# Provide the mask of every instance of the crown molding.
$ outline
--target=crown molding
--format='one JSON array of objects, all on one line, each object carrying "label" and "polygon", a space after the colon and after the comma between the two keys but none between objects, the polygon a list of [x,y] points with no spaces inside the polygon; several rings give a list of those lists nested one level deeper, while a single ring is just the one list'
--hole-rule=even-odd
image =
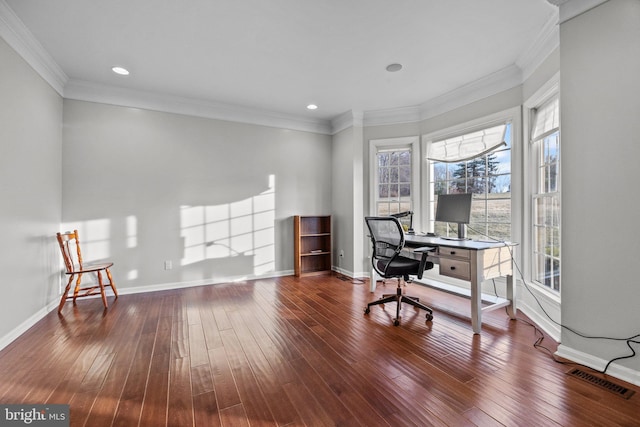
[{"label": "crown molding", "polygon": [[14,50],[57,92],[62,96],[65,85],[69,78],[51,56],[37,40],[7,4],[5,0],[0,0],[0,35],[7,43]]},{"label": "crown molding", "polygon": [[550,3],[559,7],[559,25],[575,17],[608,1],[609,0],[546,0]]},{"label": "crown molding", "polygon": [[522,75],[522,71],[517,65],[513,64],[509,66],[475,81],[471,82],[441,96],[432,99],[421,105],[421,120],[431,118],[452,110],[458,108],[521,85],[523,81]]},{"label": "crown molding", "polygon": [[521,69],[514,64],[510,66],[437,97],[417,106],[406,107],[373,111],[365,111],[364,116],[364,126],[374,126],[418,122],[447,112],[495,94],[519,86],[523,81]]},{"label": "crown molding", "polygon": [[364,111],[364,126],[374,126],[395,124],[410,123],[421,121],[421,113],[420,106],[409,106],[404,107],[370,111]]},{"label": "crown molding", "polygon": [[559,14],[557,10],[547,21],[536,38],[520,56],[516,61],[516,65],[522,70],[523,77],[523,81],[529,78],[548,56],[552,52],[559,47],[560,43],[559,32]]},{"label": "crown molding", "polygon": [[364,126],[364,112],[351,110],[341,114],[331,120],[332,134],[334,135],[348,128],[353,127],[360,127]]},{"label": "crown molding", "polygon": [[327,120],[317,120],[235,105],[156,93],[152,92],[128,89],[79,80],[72,79],[67,82],[64,92],[64,98],[69,99],[123,106],[220,120],[258,125],[330,135],[332,133],[331,122]]}]

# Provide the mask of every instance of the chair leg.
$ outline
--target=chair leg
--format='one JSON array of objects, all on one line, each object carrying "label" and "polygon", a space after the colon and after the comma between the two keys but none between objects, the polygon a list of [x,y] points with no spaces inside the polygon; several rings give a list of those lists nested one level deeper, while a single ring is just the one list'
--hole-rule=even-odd
[{"label": "chair leg", "polygon": [[371,306],[383,304],[390,302],[397,301],[397,297],[394,293],[394,295],[383,296],[383,297],[375,301],[371,302],[367,304],[367,308],[368,310]]},{"label": "chair leg", "polygon": [[99,285],[102,301],[105,308],[108,308],[108,304],[105,291],[104,285],[102,279],[102,275],[100,271],[97,271],[98,285]]},{"label": "chair leg", "polygon": [[400,321],[400,313],[402,302],[404,302],[415,307],[427,311],[426,319],[429,321],[433,319],[433,310],[429,307],[419,302],[419,298],[417,297],[402,295],[402,286],[399,279],[395,296],[394,294],[388,295],[383,295],[383,297],[378,300],[368,303],[365,309],[365,314],[369,314],[371,306],[382,304],[389,302],[396,301],[396,317],[394,320],[394,326],[398,326]]},{"label": "chair leg", "polygon": [[75,275],[71,274],[61,298],[58,309],[58,313],[60,313],[67,299],[68,293],[70,289],[74,276]]},{"label": "chair leg", "polygon": [[82,273],[78,273],[77,276],[76,284],[74,290],[73,297],[73,301],[74,305],[76,304],[76,300],[78,296],[80,289],[81,281],[82,277]]},{"label": "chair leg", "polygon": [[405,302],[408,304],[418,308],[424,310],[428,313],[427,317],[429,321],[433,318],[432,313],[433,315],[433,310],[429,307],[419,302],[415,297],[411,297],[401,296],[401,302]]},{"label": "chair leg", "polygon": [[111,287],[116,299],[118,298],[118,293],[111,274],[109,269],[107,267],[105,270]]}]

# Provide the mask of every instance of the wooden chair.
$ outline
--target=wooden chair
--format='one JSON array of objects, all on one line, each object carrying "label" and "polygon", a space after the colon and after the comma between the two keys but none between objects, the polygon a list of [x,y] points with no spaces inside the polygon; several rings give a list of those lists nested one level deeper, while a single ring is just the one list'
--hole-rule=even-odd
[{"label": "wooden chair", "polygon": [[[60,313],[67,299],[73,299],[74,305],[77,298],[100,294],[105,308],[108,308],[105,287],[111,287],[116,299],[118,298],[117,290],[112,278],[109,268],[113,266],[113,262],[99,263],[83,263],[79,239],[77,229],[72,232],[57,233],[57,239],[65,262],[66,272],[69,278],[58,308],[58,313]],[[97,277],[97,284],[93,284],[85,287],[81,287],[82,274],[96,273]],[[68,296],[74,277],[77,277],[75,287],[72,296]],[[104,285],[102,272],[105,272],[110,282]],[[75,245],[75,251],[72,249]]]}]

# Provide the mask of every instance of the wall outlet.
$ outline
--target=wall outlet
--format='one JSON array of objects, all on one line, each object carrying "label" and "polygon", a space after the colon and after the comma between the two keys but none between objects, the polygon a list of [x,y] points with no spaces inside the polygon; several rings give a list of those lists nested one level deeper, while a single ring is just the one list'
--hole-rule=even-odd
[{"label": "wall outlet", "polygon": [[167,270],[171,270],[172,268],[172,262],[171,260],[168,260],[164,261],[164,269]]}]

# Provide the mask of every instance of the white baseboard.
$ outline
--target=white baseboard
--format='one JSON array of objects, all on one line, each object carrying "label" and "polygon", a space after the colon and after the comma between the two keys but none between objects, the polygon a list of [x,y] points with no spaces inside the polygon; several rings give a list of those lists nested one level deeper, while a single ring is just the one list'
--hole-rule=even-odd
[{"label": "white baseboard", "polygon": [[339,267],[333,266],[332,271],[354,279],[368,278],[369,276],[369,272],[359,272],[359,273],[344,269]]},{"label": "white baseboard", "polygon": [[[594,356],[574,349],[561,344],[558,347],[556,354],[558,356],[589,367],[601,372],[609,361]],[[640,386],[640,372],[620,365],[613,362],[607,370],[607,375],[614,377],[634,385]]]},{"label": "white baseboard", "polygon": [[557,342],[560,342],[561,336],[560,326],[553,322],[546,316],[540,313],[537,307],[531,307],[526,303],[522,301],[517,301],[517,309],[522,312],[547,334]]},{"label": "white baseboard", "polygon": [[6,347],[18,338],[39,321],[46,316],[49,312],[58,307],[59,301],[52,301],[46,306],[39,310],[15,328],[6,335],[0,338],[0,351]]},{"label": "white baseboard", "polygon": [[[118,289],[119,295],[126,295],[159,291],[218,284],[236,282],[250,280],[255,280],[294,275],[293,270],[284,270],[286,271],[275,272],[263,275],[247,275],[221,278],[211,279],[205,279],[187,282],[179,282],[156,284]],[[5,348],[53,310],[58,308],[59,300],[51,302],[39,310],[3,337],[0,337],[0,350]],[[100,295],[93,295],[88,298],[100,298]],[[112,296],[111,291],[108,290],[108,296]]]},{"label": "white baseboard", "polygon": [[178,289],[193,287],[219,284],[264,279],[278,277],[289,276],[294,274],[293,270],[284,270],[286,271],[275,272],[263,275],[242,275],[211,279],[202,279],[194,281],[184,282],[175,282],[158,284],[143,286],[118,289],[118,293],[121,295],[125,295],[150,292]]}]

